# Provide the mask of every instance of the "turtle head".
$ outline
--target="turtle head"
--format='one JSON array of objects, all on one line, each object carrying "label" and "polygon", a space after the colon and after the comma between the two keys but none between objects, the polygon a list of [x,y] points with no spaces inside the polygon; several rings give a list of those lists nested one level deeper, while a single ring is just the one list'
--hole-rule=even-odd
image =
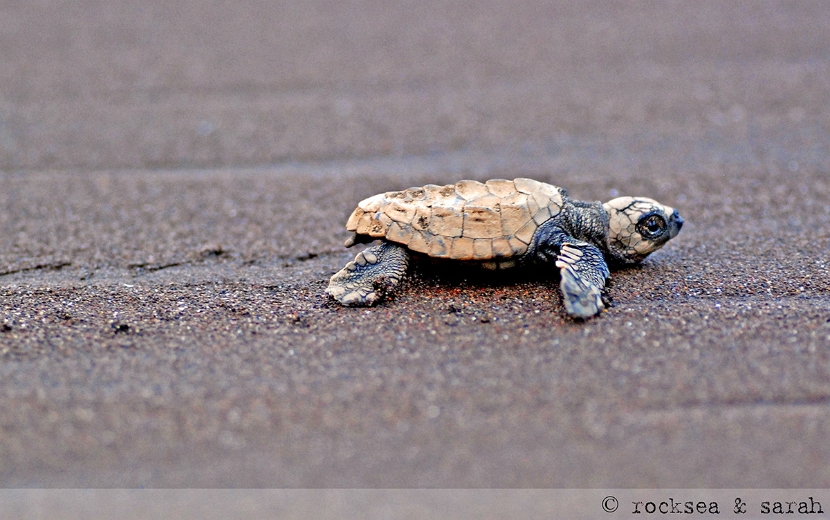
[{"label": "turtle head", "polygon": [[650,254],[660,248],[679,233],[684,221],[677,210],[651,199],[639,197],[618,197],[602,205],[608,217],[609,226],[608,235],[608,248],[614,260],[623,264],[639,263]]}]

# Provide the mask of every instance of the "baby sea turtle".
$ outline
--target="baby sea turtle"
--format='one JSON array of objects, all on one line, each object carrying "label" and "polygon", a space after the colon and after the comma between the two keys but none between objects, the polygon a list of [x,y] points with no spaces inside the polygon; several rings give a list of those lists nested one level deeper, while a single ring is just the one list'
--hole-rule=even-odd
[{"label": "baby sea turtle", "polygon": [[421,255],[441,259],[470,262],[492,270],[534,265],[551,265],[559,269],[561,289],[566,310],[571,316],[588,318],[603,310],[602,290],[610,276],[608,264],[616,266],[638,263],[679,233],[684,221],[676,210],[648,198],[620,197],[605,203],[576,201],[569,198],[565,189],[530,179],[519,178],[512,180],[464,181],[444,186],[430,185],[376,195],[361,201],[348,220],[345,228],[355,234],[345,242],[346,247],[379,239],[381,243],[363,251],[331,278],[326,292],[344,306],[369,306],[394,290],[406,272],[411,257]]}]

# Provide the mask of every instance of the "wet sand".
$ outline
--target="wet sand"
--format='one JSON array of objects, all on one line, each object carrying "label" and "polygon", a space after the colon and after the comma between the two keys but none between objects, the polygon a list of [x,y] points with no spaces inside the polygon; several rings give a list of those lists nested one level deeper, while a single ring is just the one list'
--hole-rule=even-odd
[{"label": "wet sand", "polygon": [[[609,4],[431,5],[364,3],[347,10],[321,0],[301,10],[254,2],[202,9],[196,2],[41,7],[8,3],[0,8],[0,228],[0,475],[3,486],[120,487],[830,487],[830,279],[826,272],[830,246],[830,14],[822,3]],[[395,299],[370,309],[342,309],[323,298],[327,279],[356,253],[343,248],[345,218],[360,199],[381,191],[435,182],[526,176],[566,187],[577,199],[606,200],[618,194],[642,194],[678,208],[687,222],[680,236],[638,268],[613,272],[609,311],[585,324],[565,317],[555,280],[516,276],[492,279],[418,269]]]}]

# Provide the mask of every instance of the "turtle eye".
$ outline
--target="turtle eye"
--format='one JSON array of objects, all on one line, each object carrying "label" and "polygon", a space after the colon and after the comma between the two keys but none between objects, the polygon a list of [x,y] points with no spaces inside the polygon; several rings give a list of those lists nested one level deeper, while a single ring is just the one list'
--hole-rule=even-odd
[{"label": "turtle eye", "polygon": [[638,223],[637,230],[642,236],[648,239],[653,239],[657,238],[664,233],[667,227],[666,221],[661,215],[654,214],[644,216]]}]

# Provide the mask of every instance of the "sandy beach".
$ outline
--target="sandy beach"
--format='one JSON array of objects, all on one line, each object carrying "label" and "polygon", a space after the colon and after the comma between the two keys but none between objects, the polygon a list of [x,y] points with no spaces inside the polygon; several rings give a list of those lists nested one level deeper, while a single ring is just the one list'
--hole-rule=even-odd
[{"label": "sandy beach", "polygon": [[[0,335],[0,482],[5,487],[315,487],[365,488],[830,487],[830,204],[830,12],[823,2],[702,2],[689,4],[591,2],[357,3],[348,7],[324,0],[293,5],[253,1],[213,4],[117,1],[54,5],[10,2],[0,4]],[[326,281],[356,253],[343,247],[345,220],[358,201],[378,192],[432,183],[528,176],[567,188],[574,199],[603,200],[626,194],[649,196],[679,209],[687,222],[680,235],[641,266],[612,273],[609,311],[582,324],[565,316],[556,280],[517,275],[491,279],[419,268],[394,299],[369,309],[344,309],[325,299]]]}]

